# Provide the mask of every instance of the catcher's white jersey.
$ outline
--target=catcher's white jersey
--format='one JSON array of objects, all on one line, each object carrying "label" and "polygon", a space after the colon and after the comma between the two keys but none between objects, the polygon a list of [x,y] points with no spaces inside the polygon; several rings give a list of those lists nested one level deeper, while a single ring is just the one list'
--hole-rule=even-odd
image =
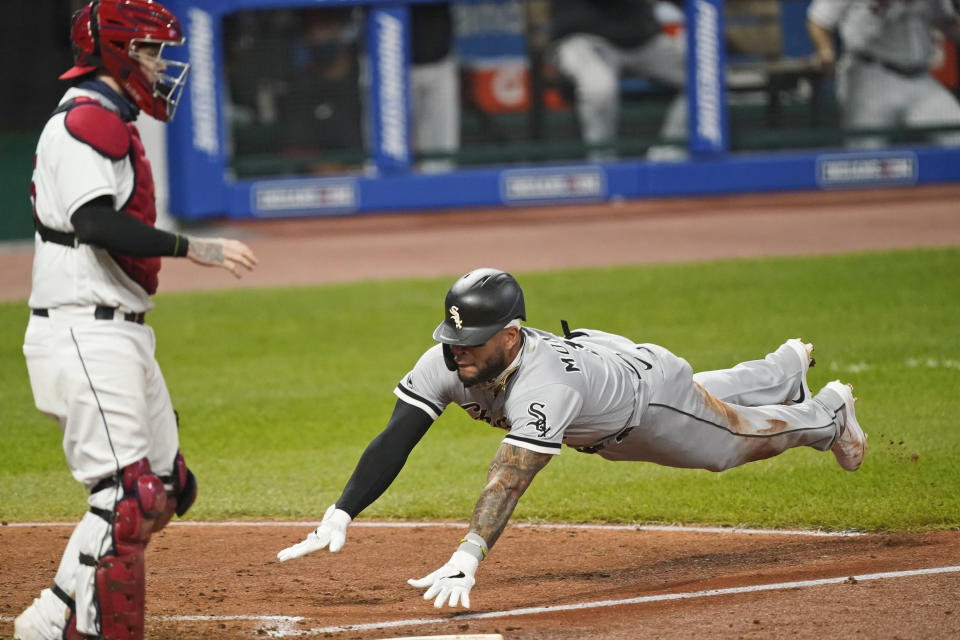
[{"label": "catcher's white jersey", "polygon": [[[31,191],[35,214],[44,225],[56,231],[73,232],[71,217],[82,204],[101,196],[112,196],[117,207],[131,198],[137,174],[129,157],[114,161],[99,153],[88,144],[73,137],[65,126],[66,113],[58,113],[49,120],[39,138]],[[30,308],[55,308],[63,306],[109,306],[132,312],[151,311],[153,304],[147,292],[124,272],[106,250],[83,244],[73,247],[42,241],[36,233],[31,293],[29,299]],[[102,94],[73,87],[64,94],[61,104],[79,96],[92,98],[112,109],[116,109]]]},{"label": "catcher's white jersey", "polygon": [[951,19],[954,14],[950,0],[813,0],[808,10],[808,19],[830,30],[838,29],[846,50],[870,55],[880,60],[906,68],[921,68],[930,63],[933,53],[932,26],[940,22]]},{"label": "catcher's white jersey", "polygon": [[448,404],[456,403],[474,418],[509,431],[504,441],[542,453],[559,454],[563,443],[575,447],[587,446],[614,435],[632,425],[634,416],[642,412],[645,395],[641,382],[641,372],[650,367],[634,344],[622,337],[592,330],[573,339],[566,339],[538,329],[523,327],[523,347],[517,358],[496,382],[465,387],[445,365],[441,344],[429,349],[396,387],[395,394],[404,401],[419,407],[436,419]]}]

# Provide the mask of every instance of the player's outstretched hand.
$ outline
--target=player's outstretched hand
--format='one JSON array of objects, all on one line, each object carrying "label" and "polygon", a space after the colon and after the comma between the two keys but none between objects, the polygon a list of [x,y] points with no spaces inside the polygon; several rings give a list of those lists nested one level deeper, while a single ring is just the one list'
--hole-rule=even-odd
[{"label": "player's outstretched hand", "polygon": [[188,236],[189,243],[187,257],[195,263],[205,266],[217,266],[227,269],[238,278],[242,275],[242,269],[250,271],[254,268],[258,261],[252,250],[244,243],[238,240],[222,238],[208,238]]},{"label": "player's outstretched hand", "polygon": [[344,545],[347,527],[352,519],[350,515],[344,511],[336,508],[335,504],[328,507],[321,523],[313,532],[309,533],[305,540],[278,552],[277,557],[281,562],[300,557],[329,546],[330,552],[338,552]]},{"label": "player's outstretched hand", "polygon": [[443,567],[420,579],[409,579],[407,584],[420,589],[428,587],[424,595],[424,599],[428,600],[435,597],[434,606],[440,609],[445,603],[454,608],[461,602],[464,608],[470,608],[469,591],[475,583],[474,576],[479,563],[476,557],[466,552],[457,550]]}]

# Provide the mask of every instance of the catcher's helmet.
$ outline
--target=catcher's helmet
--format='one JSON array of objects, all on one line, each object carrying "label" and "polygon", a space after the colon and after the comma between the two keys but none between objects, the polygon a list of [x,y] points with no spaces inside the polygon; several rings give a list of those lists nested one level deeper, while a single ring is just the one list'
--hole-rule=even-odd
[{"label": "catcher's helmet", "polygon": [[448,345],[471,346],[482,345],[516,318],[526,320],[523,293],[518,283],[509,273],[494,268],[482,268],[471,271],[452,284],[445,298],[445,317],[433,333],[434,340]]},{"label": "catcher's helmet", "polygon": [[[74,14],[71,36],[75,65],[59,77],[64,80],[79,77],[98,69],[105,69],[137,106],[149,115],[160,121],[172,120],[185,85],[189,67],[188,63],[164,59],[163,55],[165,47],[182,45],[185,39],[179,22],[172,12],[154,0],[94,0]],[[160,45],[156,57],[139,51],[140,45]],[[146,63],[154,64],[158,70],[150,78],[140,66]]]},{"label": "catcher's helmet", "polygon": [[62,80],[72,79],[95,71],[100,66],[100,58],[95,54],[96,49],[92,33],[90,20],[92,3],[84,6],[73,14],[71,26],[71,43],[74,65],[68,70],[58,77]]}]

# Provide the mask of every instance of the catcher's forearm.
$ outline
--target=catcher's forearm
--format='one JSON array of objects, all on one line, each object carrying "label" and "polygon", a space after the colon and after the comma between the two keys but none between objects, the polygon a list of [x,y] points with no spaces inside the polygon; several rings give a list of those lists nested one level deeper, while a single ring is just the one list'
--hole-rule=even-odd
[{"label": "catcher's forearm", "polygon": [[488,548],[492,548],[505,528],[520,498],[530,484],[537,472],[545,466],[552,456],[535,452],[508,444],[501,444],[491,464],[488,476],[488,482],[477,502],[471,518],[470,532],[479,535],[486,543]]},{"label": "catcher's forearm", "polygon": [[807,20],[807,29],[815,50],[821,60],[833,61],[835,57],[835,52],[832,37],[832,32],[827,28],[812,20]]},{"label": "catcher's forearm", "polygon": [[398,400],[390,420],[384,430],[370,442],[362,455],[336,504],[337,508],[342,509],[354,518],[383,494],[397,476],[404,465],[409,454],[432,424],[432,419],[420,409]]},{"label": "catcher's forearm", "polygon": [[101,196],[82,205],[71,217],[71,221],[77,241],[120,254],[138,257],[171,256],[184,257],[188,250],[189,243],[186,237],[155,228],[134,217],[113,209],[113,198],[109,196]]}]

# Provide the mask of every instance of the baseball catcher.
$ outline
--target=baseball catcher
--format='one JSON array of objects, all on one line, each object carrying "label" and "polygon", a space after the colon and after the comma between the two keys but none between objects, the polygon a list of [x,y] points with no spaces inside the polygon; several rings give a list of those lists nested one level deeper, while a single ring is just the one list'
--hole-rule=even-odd
[{"label": "baseball catcher", "polygon": [[432,334],[438,344],[427,350],[393,390],[398,399],[387,426],[366,448],[338,500],[328,508],[319,526],[302,541],[277,553],[284,562],[326,547],[333,553],[343,548],[349,523],[391,485],[415,445],[449,404],[459,405],[472,417],[507,432],[490,465],[487,484],[479,496],[467,530],[450,558],[439,569],[409,582],[437,606],[469,606],[477,568],[498,540],[521,496],[541,469],[566,446],[576,451],[618,461],[646,461],[668,466],[722,471],[752,461],[773,457],[793,447],[806,446],[833,453],[843,470],[855,471],[863,460],[867,439],[857,421],[850,387],[835,380],[812,396],[806,381],[813,346],[792,338],[761,360],[740,363],[731,369],[694,373],[687,362],[662,347],[591,329],[567,330],[560,335],[520,325],[526,317],[523,291],[510,273],[481,267],[456,280],[446,294],[443,320]]},{"label": "baseball catcher", "polygon": [[58,421],[63,433],[63,450],[72,476],[87,489],[89,509],[71,535],[53,582],[13,623],[17,640],[101,638],[112,640],[139,640],[144,636],[145,576],[144,551],[152,535],[166,525],[174,513],[183,516],[194,502],[198,485],[179,450],[177,418],[154,352],[155,336],[145,319],[158,286],[161,256],[186,257],[196,264],[226,268],[237,275],[257,262],[250,248],[236,240],[184,236],[155,229],[156,211],[152,173],[134,120],[141,110],[159,121],[172,120],[186,80],[189,65],[164,58],[166,48],[185,42],[180,24],[171,12],[154,0],[94,0],[74,15],[71,31],[75,65],[60,77],[72,83],[40,133],[30,191],[36,230],[29,319],[23,347],[36,408]]}]

